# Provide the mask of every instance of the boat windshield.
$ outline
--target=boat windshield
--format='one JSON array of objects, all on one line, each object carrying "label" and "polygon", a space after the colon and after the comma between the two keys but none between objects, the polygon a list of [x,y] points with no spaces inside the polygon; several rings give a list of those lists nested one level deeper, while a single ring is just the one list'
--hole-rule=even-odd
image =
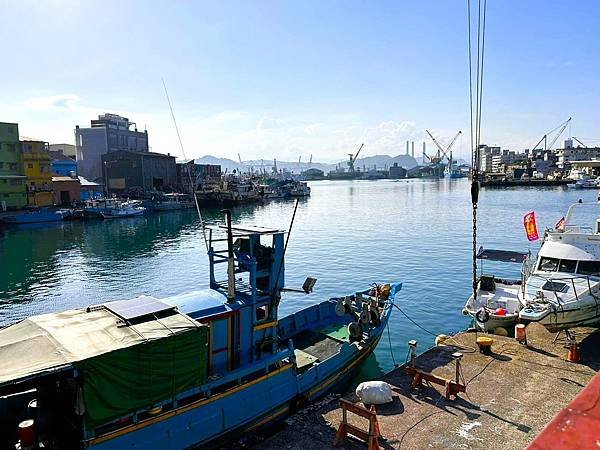
[{"label": "boat windshield", "polygon": [[582,261],[563,259],[545,257],[541,257],[537,267],[541,271],[549,272],[576,273],[582,275],[600,276],[600,261]]}]

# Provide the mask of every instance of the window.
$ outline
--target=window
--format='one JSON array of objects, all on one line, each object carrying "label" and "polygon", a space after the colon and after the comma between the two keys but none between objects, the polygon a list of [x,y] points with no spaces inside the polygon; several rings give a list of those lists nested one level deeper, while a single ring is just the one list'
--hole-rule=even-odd
[{"label": "window", "polygon": [[542,286],[542,290],[544,290],[563,293],[567,292],[569,288],[567,284],[565,283],[553,281],[548,281]]},{"label": "window", "polygon": [[577,273],[584,275],[600,276],[600,261],[579,261]]},{"label": "window", "polygon": [[10,151],[15,151],[16,148],[14,143],[10,143],[6,144],[7,146],[7,150]]},{"label": "window", "polygon": [[257,307],[256,310],[256,320],[258,321],[262,321],[268,319],[269,315],[269,310],[268,305],[262,305],[264,306]]},{"label": "window", "polygon": [[14,134],[14,128],[12,127],[8,127],[7,129],[7,133],[10,134]]},{"label": "window", "polygon": [[575,273],[577,262],[576,260],[566,260],[562,259],[564,260],[560,260],[558,271],[561,272],[571,273]]},{"label": "window", "polygon": [[538,270],[547,271],[556,271],[558,267],[559,263],[559,260],[555,258],[550,258],[542,257],[540,260],[539,267],[538,265]]}]

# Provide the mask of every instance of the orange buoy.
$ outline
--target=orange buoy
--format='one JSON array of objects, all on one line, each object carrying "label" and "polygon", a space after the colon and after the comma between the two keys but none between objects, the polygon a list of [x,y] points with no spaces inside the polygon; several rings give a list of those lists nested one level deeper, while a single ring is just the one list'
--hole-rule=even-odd
[{"label": "orange buoy", "polygon": [[517,341],[522,342],[526,341],[527,336],[526,335],[526,326],[523,324],[517,324],[515,327],[515,337]]},{"label": "orange buoy", "polygon": [[575,363],[579,362],[580,358],[580,352],[578,344],[575,342],[571,342],[568,348],[567,357],[567,361]]},{"label": "orange buoy", "polygon": [[36,432],[34,420],[30,419],[20,422],[18,425],[18,435],[21,446],[21,448],[25,447],[34,446],[37,442],[37,432]]},{"label": "orange buoy", "polygon": [[507,310],[505,308],[499,307],[494,312],[495,315],[502,316],[506,316],[507,312]]}]

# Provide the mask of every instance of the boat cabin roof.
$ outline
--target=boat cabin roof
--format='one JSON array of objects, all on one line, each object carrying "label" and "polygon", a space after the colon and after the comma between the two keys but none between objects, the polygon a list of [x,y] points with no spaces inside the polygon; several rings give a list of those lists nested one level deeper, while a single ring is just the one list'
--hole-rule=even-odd
[{"label": "boat cabin roof", "polygon": [[484,250],[482,246],[477,253],[477,258],[479,259],[495,261],[504,262],[510,262],[521,263],[525,261],[528,257],[528,253],[524,252],[490,249],[485,249]]},{"label": "boat cabin roof", "polygon": [[[244,236],[260,234],[261,235],[271,235],[280,233],[284,233],[284,231],[279,229],[254,226],[247,225],[245,226],[238,225],[236,226],[232,226],[232,231],[234,236]],[[217,230],[222,231],[227,229],[227,227],[223,225],[217,226]]]},{"label": "boat cabin roof", "polygon": [[0,386],[17,382],[43,374],[71,368],[73,363],[150,341],[182,333],[201,326],[185,314],[180,313],[171,305],[148,296],[125,301],[113,302],[84,309],[71,310],[34,316],[0,330]]},{"label": "boat cabin roof", "polygon": [[164,302],[176,306],[178,310],[196,320],[212,316],[230,313],[232,309],[226,302],[226,297],[221,293],[213,289],[200,290],[173,296],[163,299]]}]

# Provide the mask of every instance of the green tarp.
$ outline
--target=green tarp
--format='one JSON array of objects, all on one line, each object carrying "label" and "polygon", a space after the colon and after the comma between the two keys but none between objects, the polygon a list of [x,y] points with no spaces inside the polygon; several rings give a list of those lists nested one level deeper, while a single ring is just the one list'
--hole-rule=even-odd
[{"label": "green tarp", "polygon": [[208,327],[197,327],[182,333],[136,345],[79,362],[75,365],[84,372],[83,393],[86,411],[86,424],[91,427],[96,427],[139,409],[148,408],[189,388],[203,384],[207,378],[207,364],[208,352],[207,343]]},{"label": "green tarp", "polygon": [[335,340],[342,342],[349,342],[349,335],[347,325],[341,324],[332,324],[321,330],[320,331],[321,333],[326,335]]}]

